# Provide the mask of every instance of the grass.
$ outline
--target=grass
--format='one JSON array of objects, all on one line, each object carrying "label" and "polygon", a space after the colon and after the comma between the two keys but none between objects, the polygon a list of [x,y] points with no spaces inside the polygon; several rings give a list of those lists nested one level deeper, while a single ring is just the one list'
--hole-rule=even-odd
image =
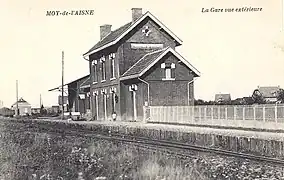
[{"label": "grass", "polygon": [[[245,160],[232,158],[198,154],[197,157],[184,159],[178,158],[173,155],[145,149],[139,148],[134,145],[108,141],[75,136],[67,136],[63,133],[58,135],[46,133],[50,127],[46,127],[42,130],[38,127],[31,129],[30,127],[30,132],[13,132],[13,130],[24,129],[28,129],[29,123],[4,123],[0,120],[0,180],[6,180],[39,179],[48,179],[85,180],[121,180],[141,180],[187,180],[226,179],[284,179],[283,167],[279,166],[267,165],[263,163],[258,163]],[[69,128],[65,126],[60,126],[63,131]]]},{"label": "grass", "polygon": [[5,129],[5,126],[0,124],[0,179],[9,180],[36,178],[45,178],[56,179],[60,178],[67,179],[76,179],[80,176],[84,179],[119,179],[129,180],[135,179],[164,180],[185,179],[192,180],[205,179],[200,173],[196,173],[192,165],[189,166],[173,156],[138,148],[132,145],[128,145],[120,143],[103,140],[65,136],[57,136],[44,133],[27,132],[21,133],[14,133],[12,129]]}]

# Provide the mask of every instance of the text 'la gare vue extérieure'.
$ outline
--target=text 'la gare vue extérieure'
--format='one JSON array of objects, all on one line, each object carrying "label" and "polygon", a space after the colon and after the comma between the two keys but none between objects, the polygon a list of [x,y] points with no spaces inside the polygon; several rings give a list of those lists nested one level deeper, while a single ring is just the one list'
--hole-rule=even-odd
[{"label": "text 'la gare vue ext\u00e9rieure'", "polygon": [[202,8],[201,11],[202,13],[217,12],[255,12],[262,11],[262,8],[255,8],[249,7],[233,8],[217,8],[211,7],[213,8]]}]

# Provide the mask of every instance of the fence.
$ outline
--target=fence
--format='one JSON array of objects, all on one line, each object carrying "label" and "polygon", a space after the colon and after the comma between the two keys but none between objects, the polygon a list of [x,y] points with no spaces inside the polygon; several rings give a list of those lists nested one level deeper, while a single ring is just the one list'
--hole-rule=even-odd
[{"label": "fence", "polygon": [[266,104],[264,105],[257,105],[243,106],[245,105],[233,106],[216,105],[208,106],[153,106],[145,107],[145,116],[147,121],[152,122],[174,123],[191,124],[195,124],[227,126],[247,127],[254,128],[271,128],[275,129],[275,126],[283,126],[278,128],[284,128],[284,108],[284,104]]}]

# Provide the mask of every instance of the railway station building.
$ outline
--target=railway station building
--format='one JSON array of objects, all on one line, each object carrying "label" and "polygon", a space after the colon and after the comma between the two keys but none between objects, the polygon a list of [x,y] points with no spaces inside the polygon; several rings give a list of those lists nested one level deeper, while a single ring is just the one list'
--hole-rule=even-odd
[{"label": "railway station building", "polygon": [[176,51],[176,47],[181,46],[183,42],[175,34],[153,15],[149,11],[143,14],[141,8],[132,8],[130,22],[112,31],[112,25],[108,24],[100,26],[100,40],[82,56],[89,61],[90,74],[86,81],[80,85],[89,95],[91,113],[94,119],[103,120],[111,120],[115,114],[116,120],[131,121],[138,121],[143,119],[143,106],[181,106],[194,104],[194,79],[200,76],[200,72],[187,60],[180,54]]}]

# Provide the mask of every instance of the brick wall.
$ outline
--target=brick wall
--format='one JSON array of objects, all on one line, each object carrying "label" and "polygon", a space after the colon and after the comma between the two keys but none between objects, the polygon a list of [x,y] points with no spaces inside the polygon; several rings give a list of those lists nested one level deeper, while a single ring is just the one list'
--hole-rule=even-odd
[{"label": "brick wall", "polygon": [[147,89],[146,85],[142,83],[137,79],[132,79],[134,80],[125,81],[121,83],[121,99],[120,103],[122,118],[124,120],[129,121],[133,120],[133,109],[134,109],[133,105],[132,92],[129,91],[129,87],[131,84],[135,84],[137,85],[136,98],[137,120],[142,120],[143,118],[143,106],[145,102],[146,100],[147,102]]},{"label": "brick wall", "polygon": [[[190,69],[186,67],[183,63],[179,62],[178,59],[171,54],[168,54],[147,72],[143,78],[150,84],[150,105],[188,105],[188,82],[193,79],[193,75],[190,74]],[[162,78],[164,78],[164,69],[160,68],[162,63],[173,63],[176,65],[175,70],[175,81],[163,81]],[[190,101],[191,105],[194,101],[193,83],[189,87]]]},{"label": "brick wall", "polygon": [[[131,49],[131,43],[159,44],[163,44],[163,47],[169,47],[175,48],[175,43],[171,38],[170,36],[160,30],[158,26],[151,20],[146,18],[146,19],[131,32],[130,32],[128,36],[124,38],[125,43],[121,45],[122,57],[121,55],[120,62],[120,74],[122,74],[142,57],[147,53],[157,50],[158,49]],[[151,33],[147,36],[142,32],[145,28],[147,25]]]},{"label": "brick wall", "polygon": [[[98,83],[92,85],[91,92],[98,91],[99,93],[98,102],[99,100],[99,119],[104,119],[103,103],[103,99],[101,93],[101,89],[106,89],[109,94],[109,88],[115,86],[117,87],[117,94],[119,98],[119,102],[116,106],[117,110],[118,119],[127,119],[129,120],[133,118],[133,109],[132,98],[131,94],[128,89],[129,84],[134,83],[131,81],[120,83],[119,76],[121,75],[135,63],[143,56],[147,53],[151,52],[158,49],[131,49],[131,43],[146,43],[163,44],[165,48],[169,46],[174,49],[176,45],[172,38],[164,32],[160,30],[157,24],[152,21],[148,17],[142,22],[125,37],[116,45],[112,46],[90,56],[90,60],[97,60]],[[137,99],[137,113],[139,117],[143,115],[143,111],[142,107],[147,99],[147,87],[144,83],[134,80],[137,86],[138,84]],[[115,74],[117,78],[114,80],[110,80],[111,72],[110,63],[108,55],[113,52],[117,53],[116,54],[115,65]],[[101,64],[99,58],[104,55],[106,59],[105,63],[106,69],[106,81],[102,83],[101,80]],[[151,32],[147,37],[142,31],[147,25]],[[94,70],[90,63],[91,76],[94,77]],[[107,107],[111,107],[111,102],[109,97],[107,103]],[[111,118],[111,108],[108,108],[108,114]],[[93,114],[95,114],[96,108],[93,108]],[[95,103],[93,100],[92,106],[95,107]],[[179,85],[178,87],[182,87],[185,85]],[[181,77],[184,74],[180,74]]]}]

